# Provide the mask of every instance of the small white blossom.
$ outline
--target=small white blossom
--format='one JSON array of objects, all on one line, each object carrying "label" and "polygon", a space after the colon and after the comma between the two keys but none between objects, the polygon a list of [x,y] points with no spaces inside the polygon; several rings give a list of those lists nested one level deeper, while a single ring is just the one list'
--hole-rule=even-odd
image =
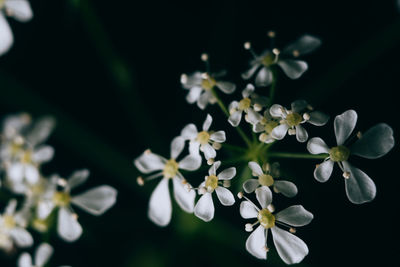
[{"label": "small white blossom", "polygon": [[264,107],[268,102],[268,98],[259,96],[254,92],[255,88],[252,84],[248,84],[244,90],[242,91],[242,95],[243,99],[239,101],[234,101],[230,103],[229,107],[229,111],[230,115],[228,119],[229,123],[236,128],[240,122],[242,117],[242,113],[245,112],[246,116],[245,115],[245,120],[253,125],[258,123],[262,119],[262,115],[256,112],[257,107]]},{"label": "small white blossom", "polygon": [[205,181],[201,183],[199,187],[202,191],[202,195],[198,201],[194,209],[194,214],[201,219],[207,222],[213,219],[214,215],[214,204],[212,198],[212,193],[215,191],[219,200],[223,206],[230,206],[234,204],[235,200],[233,194],[227,189],[223,185],[224,181],[228,181],[232,179],[236,174],[236,168],[232,167],[224,170],[217,175],[216,172],[222,162],[218,161],[213,164],[209,170],[209,175],[205,177]]},{"label": "small white blossom", "polygon": [[7,251],[11,250],[14,244],[18,247],[30,247],[33,243],[33,239],[31,235],[25,228],[27,223],[26,219],[17,212],[16,211],[17,202],[15,199],[11,199],[3,214],[0,215],[0,249]]},{"label": "small white blossom", "polygon": [[253,125],[253,131],[256,133],[261,133],[259,136],[259,140],[262,142],[267,143],[271,143],[277,140],[273,138],[271,134],[274,128],[278,126],[279,126],[279,119],[272,116],[271,115],[269,109],[266,109],[263,116],[259,122]]},{"label": "small white blossom", "polygon": [[353,110],[349,110],[340,115],[336,116],[334,123],[334,129],[337,143],[336,147],[329,148],[321,138],[314,138],[310,139],[307,145],[308,151],[313,154],[320,154],[325,153],[329,154],[323,163],[319,164],[314,171],[314,178],[320,182],[326,182],[332,174],[334,164],[336,161],[343,172],[345,180],[345,188],[347,196],[352,203],[359,204],[371,201],[375,198],[376,192],[376,188],[374,183],[370,177],[359,169],[354,167],[347,161],[350,155],[355,155],[366,158],[371,159],[382,157],[394,147],[393,131],[391,127],[384,123],[377,124],[366,132],[352,145],[344,144],[350,136],[356,126],[357,118],[357,113]]},{"label": "small white blossom", "polygon": [[162,179],[154,190],[150,198],[148,214],[149,218],[156,224],[160,226],[164,226],[168,225],[171,219],[172,211],[172,207],[168,185],[170,179],[173,182],[174,196],[179,206],[185,211],[192,214],[194,207],[194,202],[196,193],[186,181],[183,176],[179,171],[180,169],[192,171],[198,169],[201,164],[201,157],[198,155],[188,155],[178,162],[176,160],[183,150],[185,145],[185,140],[181,137],[177,137],[172,140],[171,144],[170,159],[168,160],[165,158],[146,150],[141,156],[134,160],[134,165],[143,173],[148,174],[154,172],[154,174],[146,178],[147,181],[155,178],[162,177]]},{"label": "small white blossom", "polygon": [[[278,65],[289,78],[294,79],[298,79],[308,68],[307,62],[295,59],[301,55],[305,55],[315,50],[320,46],[321,42],[318,38],[308,35],[304,35],[298,39],[298,40],[284,48],[281,53],[277,48],[265,50],[262,54],[258,56],[252,51],[254,58],[250,63],[251,66],[249,70],[242,74],[242,79],[249,79],[258,71],[255,81],[256,87],[262,87],[269,86],[272,82],[274,78],[271,70],[271,66]],[[252,49],[249,45],[247,49]]]},{"label": "small white blossom", "polygon": [[[117,195],[117,191],[113,188],[107,185],[99,186],[74,196],[71,195],[71,190],[85,182],[89,175],[89,170],[80,170],[73,173],[67,181],[55,175],[51,179],[51,184],[43,194],[42,198],[39,202],[37,209],[37,217],[40,219],[46,219],[55,208],[58,208],[57,231],[60,237],[69,242],[72,242],[78,239],[82,233],[82,228],[77,219],[77,216],[70,205],[72,204],[80,208],[93,215],[100,216],[115,204]],[[59,191],[57,187],[61,188]]]},{"label": "small white blossom", "polygon": [[272,130],[271,135],[274,139],[278,140],[282,140],[286,135],[287,132],[291,135],[296,135],[296,139],[300,142],[305,142],[308,138],[308,134],[301,124],[308,123],[317,126],[321,126],[326,124],[329,119],[329,116],[321,112],[317,111],[312,111],[308,110],[309,106],[306,101],[302,100],[297,100],[291,103],[291,110],[288,110],[282,106],[277,104],[271,105],[270,112],[271,116],[275,117],[280,118],[280,125],[276,127]]},{"label": "small white blossom", "polygon": [[290,226],[297,227],[309,224],[313,218],[312,214],[300,205],[291,206],[275,214],[270,209],[272,201],[272,192],[265,187],[260,187],[255,190],[256,196],[261,208],[260,210],[254,203],[249,200],[243,201],[240,206],[240,213],[242,217],[246,219],[257,218],[257,220],[254,224],[246,226],[246,230],[252,230],[255,225],[260,224],[250,235],[246,242],[246,248],[248,252],[258,259],[267,259],[267,254],[268,250],[267,243],[268,230],[271,229],[274,244],[277,251],[282,260],[287,264],[294,264],[302,261],[309,251],[307,245],[299,238],[293,234],[280,228],[276,225],[286,227]]},{"label": "small white blossom", "polygon": [[215,132],[213,131],[209,131],[212,121],[211,115],[207,114],[206,120],[204,121],[201,132],[198,132],[197,127],[193,124],[189,124],[182,129],[181,136],[186,140],[190,140],[190,144],[189,149],[191,154],[198,155],[201,150],[204,154],[206,160],[214,159],[216,156],[216,149],[213,147],[217,147],[226,140],[225,131],[219,131]]},{"label": "small white blossom", "polygon": [[[43,243],[38,246],[38,247],[35,252],[34,258],[34,262],[32,262],[32,258],[29,253],[25,253],[21,254],[18,260],[18,267],[44,267],[49,260],[52,255],[54,251],[54,249],[47,243]],[[62,267],[70,267],[68,266],[59,266]]]},{"label": "small white blossom", "polygon": [[17,20],[21,22],[26,22],[32,19],[33,15],[29,2],[26,0],[0,0],[0,56],[7,52],[11,47],[13,43],[14,38],[10,27],[5,17],[6,15],[12,17]]},{"label": "small white blossom", "polygon": [[243,188],[246,193],[252,193],[260,186],[266,187],[266,190],[270,190],[269,188],[271,185],[276,193],[281,193],[287,197],[294,197],[298,192],[297,188],[295,184],[291,182],[283,180],[274,180],[280,177],[279,163],[276,162],[272,164],[266,164],[264,170],[260,166],[258,163],[252,161],[247,164],[252,171],[252,175],[259,178],[257,179],[249,179],[243,183]]},{"label": "small white blossom", "polygon": [[181,74],[181,83],[184,89],[190,90],[186,98],[188,103],[192,104],[196,102],[200,109],[205,109],[208,103],[213,104],[217,101],[213,94],[212,91],[215,87],[220,89],[223,93],[229,94],[233,93],[236,89],[236,85],[230,82],[224,81],[220,81],[219,78],[222,74],[211,74],[198,72],[194,72],[192,75]]}]

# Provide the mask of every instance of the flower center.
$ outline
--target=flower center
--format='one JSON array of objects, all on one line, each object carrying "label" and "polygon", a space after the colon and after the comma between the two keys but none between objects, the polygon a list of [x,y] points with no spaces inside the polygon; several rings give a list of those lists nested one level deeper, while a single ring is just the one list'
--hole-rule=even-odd
[{"label": "flower center", "polygon": [[251,104],[251,100],[247,97],[245,98],[244,98],[239,102],[238,109],[241,110],[245,110],[249,108]]},{"label": "flower center", "polygon": [[55,192],[53,196],[53,201],[56,206],[60,206],[62,207],[67,206],[70,202],[71,199],[69,194],[65,192]]},{"label": "flower center", "polygon": [[203,89],[207,90],[211,90],[216,84],[216,80],[214,78],[210,77],[206,78],[208,79],[202,79],[201,85]]},{"label": "flower center", "polygon": [[211,176],[208,176],[205,183],[205,188],[206,186],[207,191],[211,192],[215,190],[218,186],[218,177],[214,175],[209,175]]},{"label": "flower center", "polygon": [[261,60],[261,62],[263,65],[267,67],[273,65],[275,62],[275,58],[276,58],[275,54],[271,53],[268,53],[268,54],[264,56]]},{"label": "flower center", "polygon": [[26,151],[24,152],[22,157],[21,160],[22,163],[31,163],[32,161],[32,152],[28,150],[29,151]]},{"label": "flower center", "polygon": [[171,178],[175,177],[178,171],[178,163],[174,160],[176,159],[171,159],[167,161],[164,167],[163,174],[165,178]]},{"label": "flower center", "polygon": [[288,114],[286,118],[286,120],[287,124],[291,127],[296,126],[300,124],[302,120],[302,116],[299,114],[295,112]]},{"label": "flower center", "polygon": [[201,131],[203,132],[199,132],[197,136],[197,141],[201,144],[203,145],[208,143],[210,138],[210,134],[206,131]]},{"label": "flower center", "polygon": [[257,218],[260,223],[263,227],[267,229],[271,228],[275,226],[275,216],[267,209],[263,209],[259,211]]},{"label": "flower center", "polygon": [[271,175],[265,174],[263,174],[258,177],[258,179],[259,183],[264,186],[269,186],[273,185],[274,181],[273,177]]},{"label": "flower center", "polygon": [[344,161],[346,161],[348,158],[350,154],[350,150],[347,147],[343,146],[336,146],[338,147],[334,147],[329,150],[330,159],[335,162]]},{"label": "flower center", "polygon": [[40,218],[35,218],[32,222],[32,224],[33,228],[34,228],[40,232],[46,232],[48,229],[49,228],[47,223],[46,220],[38,219]]},{"label": "flower center", "polygon": [[3,224],[6,229],[10,229],[14,228],[16,224],[13,216],[11,215],[5,215],[3,218]]},{"label": "flower center", "polygon": [[266,133],[269,134],[270,134],[275,127],[279,125],[278,122],[274,121],[271,120],[271,121],[266,122],[265,126],[264,127]]},{"label": "flower center", "polygon": [[5,1],[6,0],[0,0],[0,10],[3,8]]}]

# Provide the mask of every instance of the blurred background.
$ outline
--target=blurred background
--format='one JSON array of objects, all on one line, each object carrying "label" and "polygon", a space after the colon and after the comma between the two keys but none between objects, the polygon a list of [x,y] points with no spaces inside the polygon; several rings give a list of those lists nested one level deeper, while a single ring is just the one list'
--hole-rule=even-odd
[{"label": "blurred background", "polygon": [[[50,240],[56,251],[49,266],[70,265],[75,267],[92,266],[284,266],[273,248],[266,263],[256,259],[245,251],[245,241],[248,235],[244,230],[245,221],[239,216],[239,202],[231,207],[216,206],[216,217],[207,224],[192,215],[180,212],[175,203],[171,224],[165,228],[159,228],[147,219],[147,206],[150,195],[157,182],[150,182],[143,187],[136,186],[136,178],[139,174],[131,161],[147,148],[168,157],[170,140],[188,123],[202,124],[207,112],[215,116],[214,129],[226,129],[229,144],[244,145],[215,104],[203,111],[185,101],[186,91],[181,88],[179,78],[181,74],[205,69],[199,54],[208,51],[212,70],[228,69],[227,80],[237,83],[239,89],[234,96],[223,97],[227,104],[237,97],[246,83],[240,80],[240,73],[247,69],[251,55],[242,48],[245,41],[251,41],[258,54],[269,46],[268,30],[276,31],[276,46],[281,47],[306,33],[321,37],[323,46],[305,59],[310,67],[300,80],[292,81],[281,75],[278,84],[277,103],[288,106],[297,98],[307,99],[315,108],[332,115],[327,127],[308,127],[310,136],[321,136],[329,145],[334,145],[333,118],[348,109],[355,109],[359,115],[358,130],[364,131],[379,122],[385,122],[392,126],[398,141],[398,104],[400,48],[400,14],[395,1],[266,1],[227,1],[153,1],[35,0],[31,2],[35,17],[30,23],[21,23],[9,18],[16,42],[10,52],[0,58],[0,116],[23,111],[35,116],[54,115],[58,123],[55,131],[47,143],[56,147],[55,159],[41,168],[44,174],[59,173],[66,177],[74,170],[86,167],[91,170],[90,180],[83,188],[108,183],[119,190],[118,203],[102,217],[95,217],[82,212],[79,219],[84,229],[82,237],[73,244],[65,243],[54,234]],[[343,180],[338,170],[326,184],[320,184],[313,178],[314,160],[280,160],[284,177],[295,182],[300,194],[291,200],[276,198],[278,210],[294,204],[301,204],[316,216],[312,223],[296,232],[309,246],[310,253],[299,266],[394,266],[398,255],[398,222],[395,217],[399,210],[398,188],[400,184],[397,166],[398,151],[396,147],[387,156],[376,160],[353,158],[352,163],[367,173],[377,184],[377,195],[374,202],[358,206],[351,204],[345,194]],[[306,152],[306,146],[289,137],[273,149],[283,151]],[[15,266],[17,255],[0,253],[0,266]],[[202,172],[186,177],[195,185],[203,180]],[[269,94],[268,89],[258,89],[259,94]],[[41,240],[36,233],[35,240]]]}]

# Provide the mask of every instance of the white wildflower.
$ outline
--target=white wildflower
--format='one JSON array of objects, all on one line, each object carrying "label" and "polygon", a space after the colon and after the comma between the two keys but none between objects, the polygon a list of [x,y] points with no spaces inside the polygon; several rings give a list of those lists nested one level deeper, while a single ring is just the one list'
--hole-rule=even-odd
[{"label": "white wildflower", "polygon": [[279,126],[279,122],[278,118],[274,118],[270,113],[269,109],[266,109],[263,116],[259,122],[253,125],[253,131],[256,133],[261,133],[259,136],[259,140],[262,142],[267,143],[271,143],[277,140],[273,138],[271,134],[274,128],[278,126]]}]

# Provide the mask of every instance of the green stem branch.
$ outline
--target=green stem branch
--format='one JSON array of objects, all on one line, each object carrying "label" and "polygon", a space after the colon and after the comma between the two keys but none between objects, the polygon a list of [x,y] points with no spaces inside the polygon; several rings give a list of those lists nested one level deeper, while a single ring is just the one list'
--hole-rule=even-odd
[{"label": "green stem branch", "polygon": [[324,159],[328,157],[330,155],[328,154],[320,154],[316,155],[303,153],[299,153],[281,152],[268,152],[268,157],[275,158],[283,158],[302,159]]}]

